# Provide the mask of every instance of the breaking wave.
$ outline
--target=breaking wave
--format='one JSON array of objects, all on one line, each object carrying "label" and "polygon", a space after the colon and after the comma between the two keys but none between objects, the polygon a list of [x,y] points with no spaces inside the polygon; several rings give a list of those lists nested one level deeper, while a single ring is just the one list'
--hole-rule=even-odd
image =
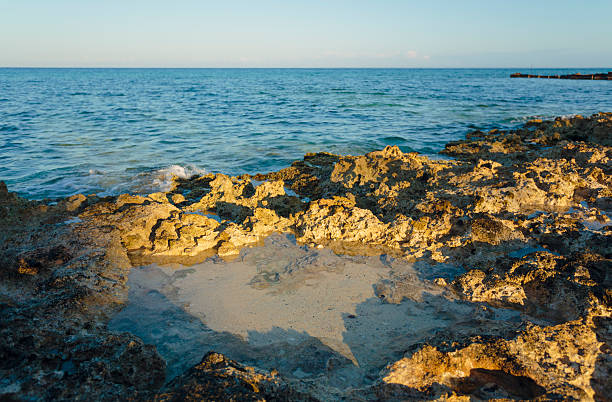
[{"label": "breaking wave", "polygon": [[[186,179],[206,174],[207,171],[192,164],[188,164],[184,166],[180,165],[174,165],[154,170],[142,172],[135,175],[126,176],[120,181],[111,185],[99,183],[108,189],[99,195],[117,195],[123,193],[128,193],[144,195],[159,192],[166,192],[171,190],[173,179],[178,178]],[[106,177],[105,173],[98,171],[90,171],[90,176]]]},{"label": "breaking wave", "polygon": [[185,166],[177,165],[172,165],[166,168],[160,169],[153,172],[152,173],[153,178],[152,183],[156,191],[168,191],[171,189],[173,177],[177,177],[183,179],[188,179],[196,176],[200,176],[206,174],[206,170],[191,164]]}]

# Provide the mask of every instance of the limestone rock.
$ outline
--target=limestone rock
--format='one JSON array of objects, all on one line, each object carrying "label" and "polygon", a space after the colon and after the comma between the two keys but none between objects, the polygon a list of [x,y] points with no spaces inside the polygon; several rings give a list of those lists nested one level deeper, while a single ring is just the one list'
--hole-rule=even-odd
[{"label": "limestone rock", "polygon": [[[235,257],[242,248],[256,245],[273,232],[293,232],[298,242],[346,253],[390,254],[422,265],[444,267],[423,279],[423,272],[395,272],[391,279],[375,284],[376,295],[386,303],[424,303],[436,296],[475,314],[456,328],[431,333],[427,340],[411,346],[402,359],[390,363],[373,385],[358,389],[330,388],[330,395],[352,399],[560,399],[605,400],[611,395],[612,359],[612,241],[612,113],[530,122],[518,129],[469,132],[465,140],[449,143],[443,152],[454,160],[437,160],[391,147],[359,156],[342,156],[325,153],[309,154],[286,169],[252,177],[217,174],[174,180],[170,192],[110,197],[76,195],[54,203],[22,199],[0,184],[0,399],[75,399],[86,395],[99,400],[246,399],[309,400],[313,383],[298,378],[284,379],[273,373],[250,368],[213,353],[188,372],[163,387],[165,364],[154,348],[131,335],[109,333],[106,323],[127,301],[127,276],[131,267],[152,262],[189,264],[210,256]],[[509,314],[519,320],[506,322],[486,320],[494,314]],[[418,280],[425,283],[417,292],[413,285]]]},{"label": "limestone rock", "polygon": [[225,357],[221,354],[213,352],[208,352],[200,363],[181,376],[174,379],[166,387],[165,391],[155,396],[154,401],[214,400],[241,401],[251,400],[255,401],[264,400],[294,400],[315,401],[313,397],[295,390],[276,374],[266,372],[242,365]]}]

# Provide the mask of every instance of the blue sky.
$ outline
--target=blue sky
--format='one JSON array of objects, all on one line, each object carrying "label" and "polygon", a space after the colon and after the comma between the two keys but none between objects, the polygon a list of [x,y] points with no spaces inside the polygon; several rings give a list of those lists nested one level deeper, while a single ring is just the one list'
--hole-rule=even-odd
[{"label": "blue sky", "polygon": [[612,0],[594,0],[585,2],[536,0],[443,1],[357,0],[214,1],[100,0],[0,0],[0,66],[237,67],[612,67]]}]

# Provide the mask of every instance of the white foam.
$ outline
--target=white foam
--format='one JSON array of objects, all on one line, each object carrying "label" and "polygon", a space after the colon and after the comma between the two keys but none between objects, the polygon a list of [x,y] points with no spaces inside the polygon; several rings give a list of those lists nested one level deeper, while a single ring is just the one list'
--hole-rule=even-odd
[{"label": "white foam", "polygon": [[[207,171],[192,164],[185,165],[173,165],[155,170],[147,171],[135,174],[128,171],[120,172],[112,172],[95,169],[91,169],[83,176],[88,177],[74,185],[76,192],[88,193],[95,192],[100,196],[109,196],[125,193],[138,194],[145,195],[156,192],[165,192],[171,190],[174,178],[188,179],[194,176],[205,175]],[[79,190],[78,187],[83,187],[83,181],[88,188]],[[68,186],[64,181],[62,185],[64,188]]]},{"label": "white foam", "polygon": [[171,188],[172,182],[174,178],[188,179],[194,176],[202,175],[206,174],[206,171],[194,165],[180,166],[182,165],[172,165],[169,167],[161,169],[154,172],[153,186],[158,187],[158,191],[169,191]]},{"label": "white foam", "polygon": [[[206,174],[206,170],[191,164],[183,166],[179,165],[172,165],[168,167],[152,171],[141,173],[132,179],[127,190],[127,191],[138,194],[147,194],[155,192],[165,192],[171,190],[174,177],[175,178],[188,179],[197,176]],[[121,184],[110,191],[113,193],[120,193],[126,191]]]}]

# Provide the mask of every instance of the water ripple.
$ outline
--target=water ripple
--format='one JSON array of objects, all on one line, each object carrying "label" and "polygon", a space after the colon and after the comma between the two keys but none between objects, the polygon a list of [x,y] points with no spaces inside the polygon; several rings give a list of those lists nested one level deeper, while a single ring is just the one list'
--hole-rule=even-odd
[{"label": "water ripple", "polygon": [[193,171],[209,171],[236,174],[275,170],[285,167],[308,152],[322,151],[358,154],[391,145],[399,145],[402,150],[435,155],[449,140],[461,138],[468,130],[514,127],[535,116],[545,117],[612,111],[612,83],[600,81],[513,80],[508,78],[512,70],[495,69],[469,70],[372,69],[292,70],[266,69],[241,70],[191,69],[0,69],[0,157],[4,168],[0,176],[11,188],[30,198],[67,196],[78,192],[111,194],[122,191],[149,191],[159,176],[190,166]]}]

